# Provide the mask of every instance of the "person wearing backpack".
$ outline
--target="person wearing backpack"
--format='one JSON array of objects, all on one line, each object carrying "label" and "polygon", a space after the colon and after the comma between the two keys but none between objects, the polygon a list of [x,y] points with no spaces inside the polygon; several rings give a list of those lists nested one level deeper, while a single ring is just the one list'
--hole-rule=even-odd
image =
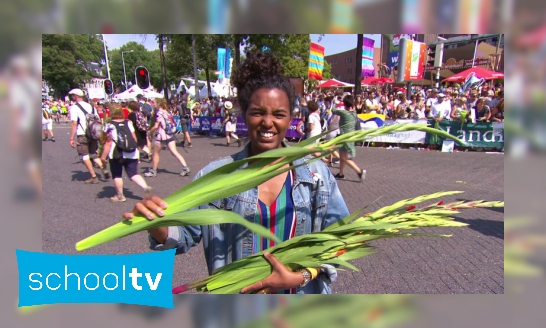
[{"label": "person wearing backpack", "polygon": [[175,140],[176,124],[172,115],[168,110],[168,102],[164,99],[160,99],[157,103],[157,111],[153,125],[149,132],[149,134],[153,136],[157,131],[156,139],[154,143],[153,160],[152,168],[149,169],[144,175],[147,177],[153,177],[157,176],[157,169],[160,159],[160,152],[163,146],[166,146],[174,157],[178,160],[183,167],[182,168],[181,176],[185,176],[189,175],[190,171],[183,156],[177,151]]},{"label": "person wearing backpack", "polygon": [[100,183],[94,169],[91,160],[101,169],[105,180],[109,179],[110,175],[97,155],[99,147],[99,140],[102,135],[102,127],[100,123],[100,119],[96,110],[88,103],[83,100],[84,94],[82,90],[77,88],[71,90],[69,94],[75,104],[70,107],[70,118],[72,122],[70,137],[70,145],[77,150],[79,156],[81,156],[83,163],[91,175],[91,179],[85,180],[85,184],[95,184]]},{"label": "person wearing backpack", "polygon": [[126,200],[123,194],[123,169],[125,169],[126,174],[132,181],[143,189],[146,196],[151,193],[151,189],[143,178],[138,172],[139,151],[137,141],[136,131],[131,121],[124,118],[124,114],[122,108],[116,104],[111,113],[111,120],[105,124],[103,130],[106,136],[106,140],[104,146],[100,159],[104,164],[109,163],[113,181],[117,194],[109,199],[113,202],[125,202]]},{"label": "person wearing backpack", "polygon": [[137,145],[140,151],[141,159],[145,159],[151,161],[152,157],[148,145],[147,132],[149,128],[148,118],[146,116],[141,110],[141,108],[136,101],[129,101],[128,106],[131,111],[128,118],[132,123],[135,130]]}]

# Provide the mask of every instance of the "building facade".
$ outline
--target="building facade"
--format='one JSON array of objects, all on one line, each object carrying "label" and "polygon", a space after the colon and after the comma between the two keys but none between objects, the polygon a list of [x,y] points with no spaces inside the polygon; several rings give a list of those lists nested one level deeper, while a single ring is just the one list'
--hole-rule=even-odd
[{"label": "building facade", "polygon": [[[357,48],[355,48],[350,50],[343,52],[327,56],[325,56],[325,61],[331,65],[331,73],[334,78],[341,81],[349,83],[355,84],[356,72]],[[375,76],[378,77],[378,72],[377,68],[379,63],[381,62],[381,48],[374,48],[374,60]]]}]

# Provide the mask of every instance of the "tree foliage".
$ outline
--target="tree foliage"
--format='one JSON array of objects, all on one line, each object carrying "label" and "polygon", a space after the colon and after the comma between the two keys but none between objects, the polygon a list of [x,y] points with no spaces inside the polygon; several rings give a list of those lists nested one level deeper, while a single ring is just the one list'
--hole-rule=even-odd
[{"label": "tree foliage", "polygon": [[79,35],[67,34],[44,34],[42,37],[42,77],[55,91],[58,96],[65,95],[71,88],[80,87],[86,82],[96,75],[93,71],[87,69],[88,64],[92,62],[99,63],[104,62],[103,44],[97,35],[89,35],[83,34]]}]

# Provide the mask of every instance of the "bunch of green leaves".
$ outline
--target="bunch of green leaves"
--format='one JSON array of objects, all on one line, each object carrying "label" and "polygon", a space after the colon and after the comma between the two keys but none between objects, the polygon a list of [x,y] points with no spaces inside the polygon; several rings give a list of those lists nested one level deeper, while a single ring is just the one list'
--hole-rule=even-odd
[{"label": "bunch of green leaves", "polygon": [[[221,199],[233,196],[258,186],[273,177],[330,154],[341,147],[344,143],[363,141],[369,138],[400,131],[418,130],[439,135],[447,139],[454,139],[457,143],[465,144],[460,140],[443,131],[427,127],[420,124],[401,123],[372,129],[360,130],[338,136],[332,140],[319,143],[314,143],[326,133],[321,134],[290,147],[275,149],[260,154],[227,164],[204,175],[185,186],[164,199],[168,206],[163,217],[150,221],[142,215],[138,215],[133,219],[120,222],[89,237],[77,243],[75,248],[79,251],[121,238],[137,232],[165,226],[183,226],[225,224],[230,223],[243,225],[248,229],[266,238],[277,241],[276,237],[266,229],[259,225],[251,223],[234,213],[220,210],[205,210],[187,211],[191,209]],[[306,160],[295,166],[294,161],[302,158]],[[308,155],[320,153],[319,157],[307,158]]]},{"label": "bunch of green leaves", "polygon": [[221,294],[239,293],[241,289],[257,282],[269,276],[272,271],[270,264],[262,255],[266,252],[273,254],[281,263],[294,270],[301,268],[319,268],[326,264],[343,266],[356,271],[360,271],[348,261],[371,255],[373,247],[367,243],[371,241],[382,238],[395,238],[419,236],[450,237],[450,235],[414,233],[400,233],[405,230],[411,230],[422,227],[461,227],[467,224],[454,221],[451,215],[457,214],[459,209],[504,207],[504,202],[464,201],[446,204],[439,202],[417,209],[415,205],[429,200],[461,193],[460,191],[450,191],[421,196],[415,198],[403,200],[362,217],[358,216],[364,209],[358,211],[339,221],[320,232],[311,233],[296,237],[279,244],[264,251],[231,263],[217,270],[209,277],[173,289],[173,293],[179,293],[192,289],[202,292]]}]

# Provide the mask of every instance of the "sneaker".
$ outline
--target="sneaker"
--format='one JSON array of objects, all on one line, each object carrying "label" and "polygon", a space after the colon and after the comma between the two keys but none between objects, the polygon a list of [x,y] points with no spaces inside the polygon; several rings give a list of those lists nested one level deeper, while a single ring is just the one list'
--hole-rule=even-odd
[{"label": "sneaker", "polygon": [[54,142],[56,141],[55,138],[52,138],[51,141]]},{"label": "sneaker", "polygon": [[86,184],[98,184],[99,182],[98,178],[99,177],[95,176],[83,182]]},{"label": "sneaker", "polygon": [[340,180],[345,179],[344,175],[340,175],[339,173],[334,176],[336,179],[342,179]]},{"label": "sneaker", "polygon": [[102,170],[102,171],[104,179],[107,180],[110,178],[110,172],[109,172],[105,169]]},{"label": "sneaker", "polygon": [[125,199],[124,195],[117,195],[112,197],[109,199],[113,202],[124,202],[126,201],[126,197]]},{"label": "sneaker", "polygon": [[242,140],[241,139],[237,139],[238,147],[241,147],[242,143]]},{"label": "sneaker", "polygon": [[155,170],[151,169],[148,170],[148,171],[144,173],[144,176],[147,177],[155,177],[157,176],[157,172]]},{"label": "sneaker", "polygon": [[179,174],[182,176],[186,176],[190,174],[191,170],[188,168],[187,169],[183,169],[183,171]]},{"label": "sneaker", "polygon": [[229,147],[230,145],[229,141],[227,144],[226,142],[226,146]]},{"label": "sneaker", "polygon": [[338,159],[334,159],[332,163],[335,164],[339,164],[340,162],[340,160]]},{"label": "sneaker", "polygon": [[188,148],[192,148],[192,144],[190,142],[188,145]]},{"label": "sneaker", "polygon": [[366,175],[366,170],[360,170],[362,171],[358,174],[360,182],[363,183]]},{"label": "sneaker", "polygon": [[45,139],[41,139],[44,141],[48,141],[48,138],[43,138]]}]

